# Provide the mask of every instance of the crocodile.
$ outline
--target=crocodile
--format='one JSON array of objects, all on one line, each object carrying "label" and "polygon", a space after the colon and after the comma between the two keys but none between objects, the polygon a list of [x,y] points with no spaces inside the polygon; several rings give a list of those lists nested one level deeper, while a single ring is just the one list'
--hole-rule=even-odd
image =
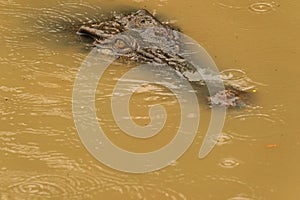
[{"label": "crocodile", "polygon": [[[196,82],[201,86],[205,85],[205,81],[201,78],[192,78],[192,74],[195,74],[196,70],[195,66],[184,57],[181,53],[181,45],[180,36],[178,33],[178,29],[160,21],[152,15],[149,11],[143,9],[127,14],[116,15],[110,20],[104,21],[97,23],[82,25],[77,32],[80,36],[86,36],[92,38],[93,41],[92,46],[102,50],[109,54],[113,54],[131,61],[142,63],[164,64],[171,67],[177,71],[190,82]],[[208,98],[210,105],[217,105],[229,107],[240,107],[244,105],[245,94],[245,90],[229,84],[225,84],[225,89],[216,92]]]}]

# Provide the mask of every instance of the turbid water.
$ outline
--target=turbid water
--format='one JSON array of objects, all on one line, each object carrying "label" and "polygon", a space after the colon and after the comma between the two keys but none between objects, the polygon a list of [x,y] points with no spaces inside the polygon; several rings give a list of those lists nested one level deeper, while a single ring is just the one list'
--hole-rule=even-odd
[{"label": "turbid water", "polygon": [[[180,199],[195,200],[204,199],[221,200],[225,199],[238,200],[288,199],[295,200],[300,198],[298,187],[300,183],[300,139],[297,118],[299,110],[299,65],[300,5],[296,0],[278,1],[237,1],[231,0],[191,1],[146,0],[86,1],[39,1],[1,0],[0,5],[0,39],[2,46],[0,50],[0,111],[1,115],[0,136],[0,199]],[[116,171],[104,165],[91,156],[80,141],[73,119],[72,110],[72,91],[77,72],[89,52],[84,43],[75,33],[78,27],[84,22],[101,20],[114,11],[120,12],[123,8],[130,9],[145,8],[154,13],[162,20],[167,20],[179,27],[184,33],[197,41],[210,53],[220,70],[235,73],[237,78],[249,77],[260,84],[250,105],[244,109],[228,110],[222,136],[211,153],[201,161],[197,156],[209,121],[210,109],[202,103],[200,128],[192,145],[184,155],[170,166],[158,171],[142,174],[133,174]],[[118,128],[112,117],[108,99],[113,85],[128,68],[116,65],[111,67],[107,73],[113,74],[100,82],[96,97],[96,109],[99,120],[109,138],[118,146],[131,151],[144,152],[156,150],[168,143],[174,136],[174,129],[179,126],[180,118],[176,97],[167,89],[154,84],[141,88],[133,95],[130,107],[132,117],[137,124],[144,125],[149,123],[148,110],[150,105],[159,103],[165,106],[168,116],[165,127],[159,135],[145,140],[130,137],[122,133]]]}]

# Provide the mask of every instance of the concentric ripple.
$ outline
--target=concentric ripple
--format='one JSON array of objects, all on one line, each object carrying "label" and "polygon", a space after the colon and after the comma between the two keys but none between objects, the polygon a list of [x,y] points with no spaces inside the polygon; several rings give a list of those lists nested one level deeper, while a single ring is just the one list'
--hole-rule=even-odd
[{"label": "concentric ripple", "polygon": [[219,166],[223,167],[221,168],[226,168],[231,169],[229,168],[234,168],[240,165],[241,162],[234,158],[226,158],[222,159],[219,163]]},{"label": "concentric ripple", "polygon": [[[240,113],[235,116],[232,112],[228,117],[228,124],[230,128],[227,132],[231,135],[236,139],[243,141],[255,141],[260,140],[264,138],[278,135],[282,135],[285,131],[284,126],[285,120],[281,118],[283,112],[285,112],[279,104],[275,106],[268,109],[264,108],[262,112],[260,108],[255,108],[247,110],[242,114]],[[247,129],[248,126],[251,126],[251,129]],[[272,131],[266,131],[268,130],[274,130]]]},{"label": "concentric ripple", "polygon": [[[11,27],[6,27],[9,31],[7,32],[16,32],[8,35],[17,35],[23,37],[27,37],[27,39],[22,41],[22,43],[29,40],[34,40],[36,43],[43,44],[47,43],[51,45],[57,43],[64,44],[64,46],[79,43],[76,34],[74,34],[80,25],[87,22],[92,22],[99,21],[99,19],[103,17],[103,12],[100,12],[101,8],[90,4],[82,3],[74,3],[58,2],[55,6],[51,6],[38,8],[36,7],[22,6],[17,4],[13,6],[1,6],[0,16],[2,15],[11,18],[14,23]],[[15,36],[11,41],[12,42],[19,43]],[[2,34],[2,37],[6,37],[6,34]],[[6,39],[7,44],[11,42]]]},{"label": "concentric ripple", "polygon": [[22,196],[40,197],[47,198],[67,197],[70,198],[83,197],[85,193],[93,191],[102,186],[101,181],[95,178],[90,174],[74,174],[69,174],[62,175],[52,174],[32,175],[28,178],[20,178],[20,180],[15,183],[9,185],[7,189],[9,191]]},{"label": "concentric ripple", "polygon": [[[35,24],[36,27],[46,29],[46,31],[53,33],[64,31],[67,29],[76,30],[74,25],[78,25],[87,21],[93,21],[99,19],[100,16],[94,16],[99,13],[100,9],[99,7],[85,4],[71,3],[59,3],[56,7],[50,8],[45,8],[41,9]],[[61,9],[63,6],[66,10]]]},{"label": "concentric ripple", "polygon": [[[240,177],[230,176],[225,176],[214,174],[209,174],[205,176],[204,180],[206,180],[209,185],[206,187],[212,186],[218,188],[222,188],[223,192],[219,194],[219,193],[212,194],[211,200],[212,199],[223,199],[236,198],[240,196],[245,196],[250,198],[248,199],[260,199],[255,196],[255,186],[250,185],[246,180],[242,180]],[[226,197],[228,198],[223,198]]]},{"label": "concentric ripple", "polygon": [[227,79],[235,80],[239,80],[244,78],[248,75],[245,74],[247,73],[240,69],[225,69],[227,70],[223,70],[221,73],[222,77],[226,80]]},{"label": "concentric ripple", "polygon": [[275,9],[280,6],[277,2],[273,1],[262,1],[251,3],[250,4],[246,1],[227,0],[213,0],[216,1],[212,4],[222,7],[220,8],[224,8],[234,10],[245,10],[247,9],[252,12],[260,14],[265,13],[266,13],[277,10]]},{"label": "concentric ripple", "polygon": [[249,10],[253,12],[260,13],[266,13],[272,11],[274,11],[279,5],[274,2],[257,2],[255,3],[254,3],[249,6]]},{"label": "concentric ripple", "polygon": [[217,138],[217,142],[216,144],[220,146],[222,145],[229,144],[231,143],[233,138],[230,134],[224,133],[223,133]]},{"label": "concentric ripple", "polygon": [[226,83],[242,91],[247,91],[255,88],[259,86],[265,86],[265,84],[253,81],[246,73],[246,72],[240,69],[226,69],[228,70],[223,70],[221,73],[221,77],[224,81]]}]

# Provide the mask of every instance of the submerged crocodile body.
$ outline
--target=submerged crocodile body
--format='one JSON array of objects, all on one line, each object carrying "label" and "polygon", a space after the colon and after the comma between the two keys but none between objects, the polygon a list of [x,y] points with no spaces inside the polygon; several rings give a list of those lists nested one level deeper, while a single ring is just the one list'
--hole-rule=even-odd
[{"label": "submerged crocodile body", "polygon": [[[181,54],[181,44],[180,37],[177,31],[168,25],[163,23],[158,20],[146,10],[139,10],[136,12],[126,15],[115,16],[112,20],[100,22],[96,24],[82,25],[77,32],[79,35],[91,37],[93,40],[93,45],[100,49],[126,59],[141,63],[166,64],[179,72],[188,80],[192,82],[199,82],[201,86],[206,83],[200,78],[192,78],[191,74],[195,74],[196,68],[186,59]],[[230,107],[239,107],[244,104],[243,99],[244,91],[230,85],[225,85],[225,90],[218,91],[209,98],[210,103],[213,105],[220,105]]]}]

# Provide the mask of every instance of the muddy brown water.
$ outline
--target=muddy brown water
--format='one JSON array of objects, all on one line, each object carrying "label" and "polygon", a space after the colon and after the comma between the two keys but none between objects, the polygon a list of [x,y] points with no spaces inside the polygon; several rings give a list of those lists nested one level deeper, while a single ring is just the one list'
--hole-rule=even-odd
[{"label": "muddy brown water", "polygon": [[[298,117],[299,107],[299,87],[300,5],[296,0],[278,1],[246,1],[222,0],[200,1],[159,0],[71,1],[40,1],[0,0],[0,7],[0,69],[1,73],[0,84],[0,199],[173,199],[197,200],[202,199],[260,200],[269,199],[299,199],[300,171],[300,142]],[[252,105],[244,109],[230,110],[227,114],[222,136],[213,150],[208,156],[200,160],[197,156],[209,121],[210,109],[202,105],[200,127],[194,142],[185,154],[170,166],[158,171],[142,174],[131,174],[114,170],[104,165],[91,156],[81,142],[75,128],[72,113],[72,91],[75,78],[81,64],[89,52],[75,33],[77,28],[81,23],[91,20],[98,20],[111,11],[119,11],[123,7],[134,9],[145,8],[164,19],[174,23],[187,35],[199,42],[213,57],[220,70],[238,70],[262,85],[258,85]],[[174,130],[179,124],[179,112],[176,100],[167,89],[152,85],[134,95],[130,106],[132,117],[136,123],[141,125],[149,123],[148,111],[149,105],[161,102],[169,114],[166,126],[159,136],[146,140],[133,139],[123,135],[117,128],[105,99],[109,96],[106,90],[116,79],[103,79],[104,88],[98,90],[96,105],[104,110],[97,109],[97,115],[109,138],[117,145],[130,151],[145,152],[161,148],[174,136]],[[122,74],[122,68],[111,68],[111,72],[116,77]]]}]

